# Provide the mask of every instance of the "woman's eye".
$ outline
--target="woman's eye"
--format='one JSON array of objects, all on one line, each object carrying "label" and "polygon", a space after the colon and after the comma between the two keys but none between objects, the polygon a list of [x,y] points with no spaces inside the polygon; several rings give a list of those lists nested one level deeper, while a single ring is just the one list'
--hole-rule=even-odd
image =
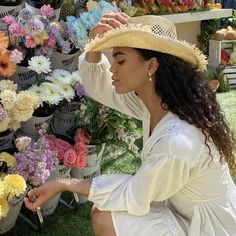
[{"label": "woman's eye", "polygon": [[120,65],[124,63],[125,61],[126,60],[123,60],[116,62]]}]

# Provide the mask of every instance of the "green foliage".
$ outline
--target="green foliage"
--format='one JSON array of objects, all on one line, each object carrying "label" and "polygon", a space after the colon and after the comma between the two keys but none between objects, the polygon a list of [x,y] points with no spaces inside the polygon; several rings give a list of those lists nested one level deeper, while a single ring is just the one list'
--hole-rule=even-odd
[{"label": "green foliage", "polygon": [[142,137],[141,122],[140,122],[117,111],[107,107],[95,101],[89,97],[85,97],[80,100],[80,109],[77,114],[76,121],[77,126],[83,129],[89,138],[91,144],[101,144],[105,142],[107,146],[108,145],[115,144],[126,149],[129,152],[133,154],[137,151],[138,146],[136,145]]},{"label": "green foliage", "polygon": [[200,30],[201,28],[200,35],[198,35],[198,41],[200,44],[200,48],[205,55],[209,55],[209,41],[211,34],[215,32],[221,27],[220,23],[220,19],[210,19],[212,20],[207,20],[201,21]]}]

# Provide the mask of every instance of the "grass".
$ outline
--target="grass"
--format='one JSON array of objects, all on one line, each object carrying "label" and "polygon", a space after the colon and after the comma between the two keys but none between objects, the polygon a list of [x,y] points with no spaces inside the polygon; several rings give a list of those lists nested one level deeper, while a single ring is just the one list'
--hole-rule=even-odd
[{"label": "grass", "polygon": [[[63,236],[93,236],[90,220],[90,211],[92,204],[88,202],[87,203],[79,205],[78,209],[72,210],[62,204],[59,204],[54,214],[46,218],[44,226],[41,231],[36,231],[31,228],[22,218],[18,218],[17,222],[14,228],[10,231],[5,234],[8,236],[50,236],[54,235]],[[120,154],[118,157],[113,154],[115,150],[109,150],[107,149],[105,154],[106,154],[101,167],[102,173],[121,173],[134,174],[139,166],[140,164],[140,159],[129,155],[124,155]],[[218,99],[226,116],[226,118],[233,131],[236,137],[236,91],[233,91],[225,93],[217,94]],[[71,193],[63,193],[62,195],[63,199],[69,201],[73,198]],[[34,215],[27,211],[26,214],[30,215],[30,217],[34,219]]]}]

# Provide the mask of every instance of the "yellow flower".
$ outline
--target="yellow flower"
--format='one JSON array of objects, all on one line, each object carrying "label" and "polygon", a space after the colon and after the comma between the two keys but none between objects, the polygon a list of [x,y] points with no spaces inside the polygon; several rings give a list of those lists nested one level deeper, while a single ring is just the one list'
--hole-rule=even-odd
[{"label": "yellow flower", "polygon": [[6,162],[8,167],[14,167],[16,164],[16,158],[12,155],[6,152],[1,152],[0,155],[0,161],[4,161]]},{"label": "yellow flower", "polygon": [[8,202],[6,198],[0,198],[0,205],[1,209],[0,214],[0,220],[2,217],[6,217],[9,210],[9,206]]},{"label": "yellow flower", "polygon": [[5,193],[5,187],[2,180],[0,180],[0,198],[4,197]]},{"label": "yellow flower", "polygon": [[1,104],[2,103],[4,109],[6,110],[10,110],[14,108],[16,97],[17,95],[15,91],[9,90],[5,90],[0,93]]},{"label": "yellow flower", "polygon": [[44,43],[44,40],[48,39],[48,35],[46,31],[42,31],[42,32],[34,36],[34,40],[37,45],[40,45]]},{"label": "yellow flower", "polygon": [[6,90],[16,91],[17,87],[17,83],[16,85],[13,81],[9,80],[1,80],[0,83],[0,89],[1,91]]},{"label": "yellow flower", "polygon": [[5,177],[3,182],[5,186],[5,192],[6,190],[9,198],[7,199],[10,200],[14,197],[17,196],[17,197],[21,194],[25,192],[26,188],[26,183],[23,177],[19,175],[15,174],[11,174],[13,175],[8,175]]}]

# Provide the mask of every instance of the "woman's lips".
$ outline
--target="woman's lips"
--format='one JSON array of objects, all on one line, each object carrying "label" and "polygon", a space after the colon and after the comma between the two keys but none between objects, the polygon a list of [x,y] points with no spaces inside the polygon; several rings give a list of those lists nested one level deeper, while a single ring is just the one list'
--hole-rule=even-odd
[{"label": "woman's lips", "polygon": [[120,82],[117,80],[112,80],[112,85],[114,85],[114,86],[118,84]]}]

